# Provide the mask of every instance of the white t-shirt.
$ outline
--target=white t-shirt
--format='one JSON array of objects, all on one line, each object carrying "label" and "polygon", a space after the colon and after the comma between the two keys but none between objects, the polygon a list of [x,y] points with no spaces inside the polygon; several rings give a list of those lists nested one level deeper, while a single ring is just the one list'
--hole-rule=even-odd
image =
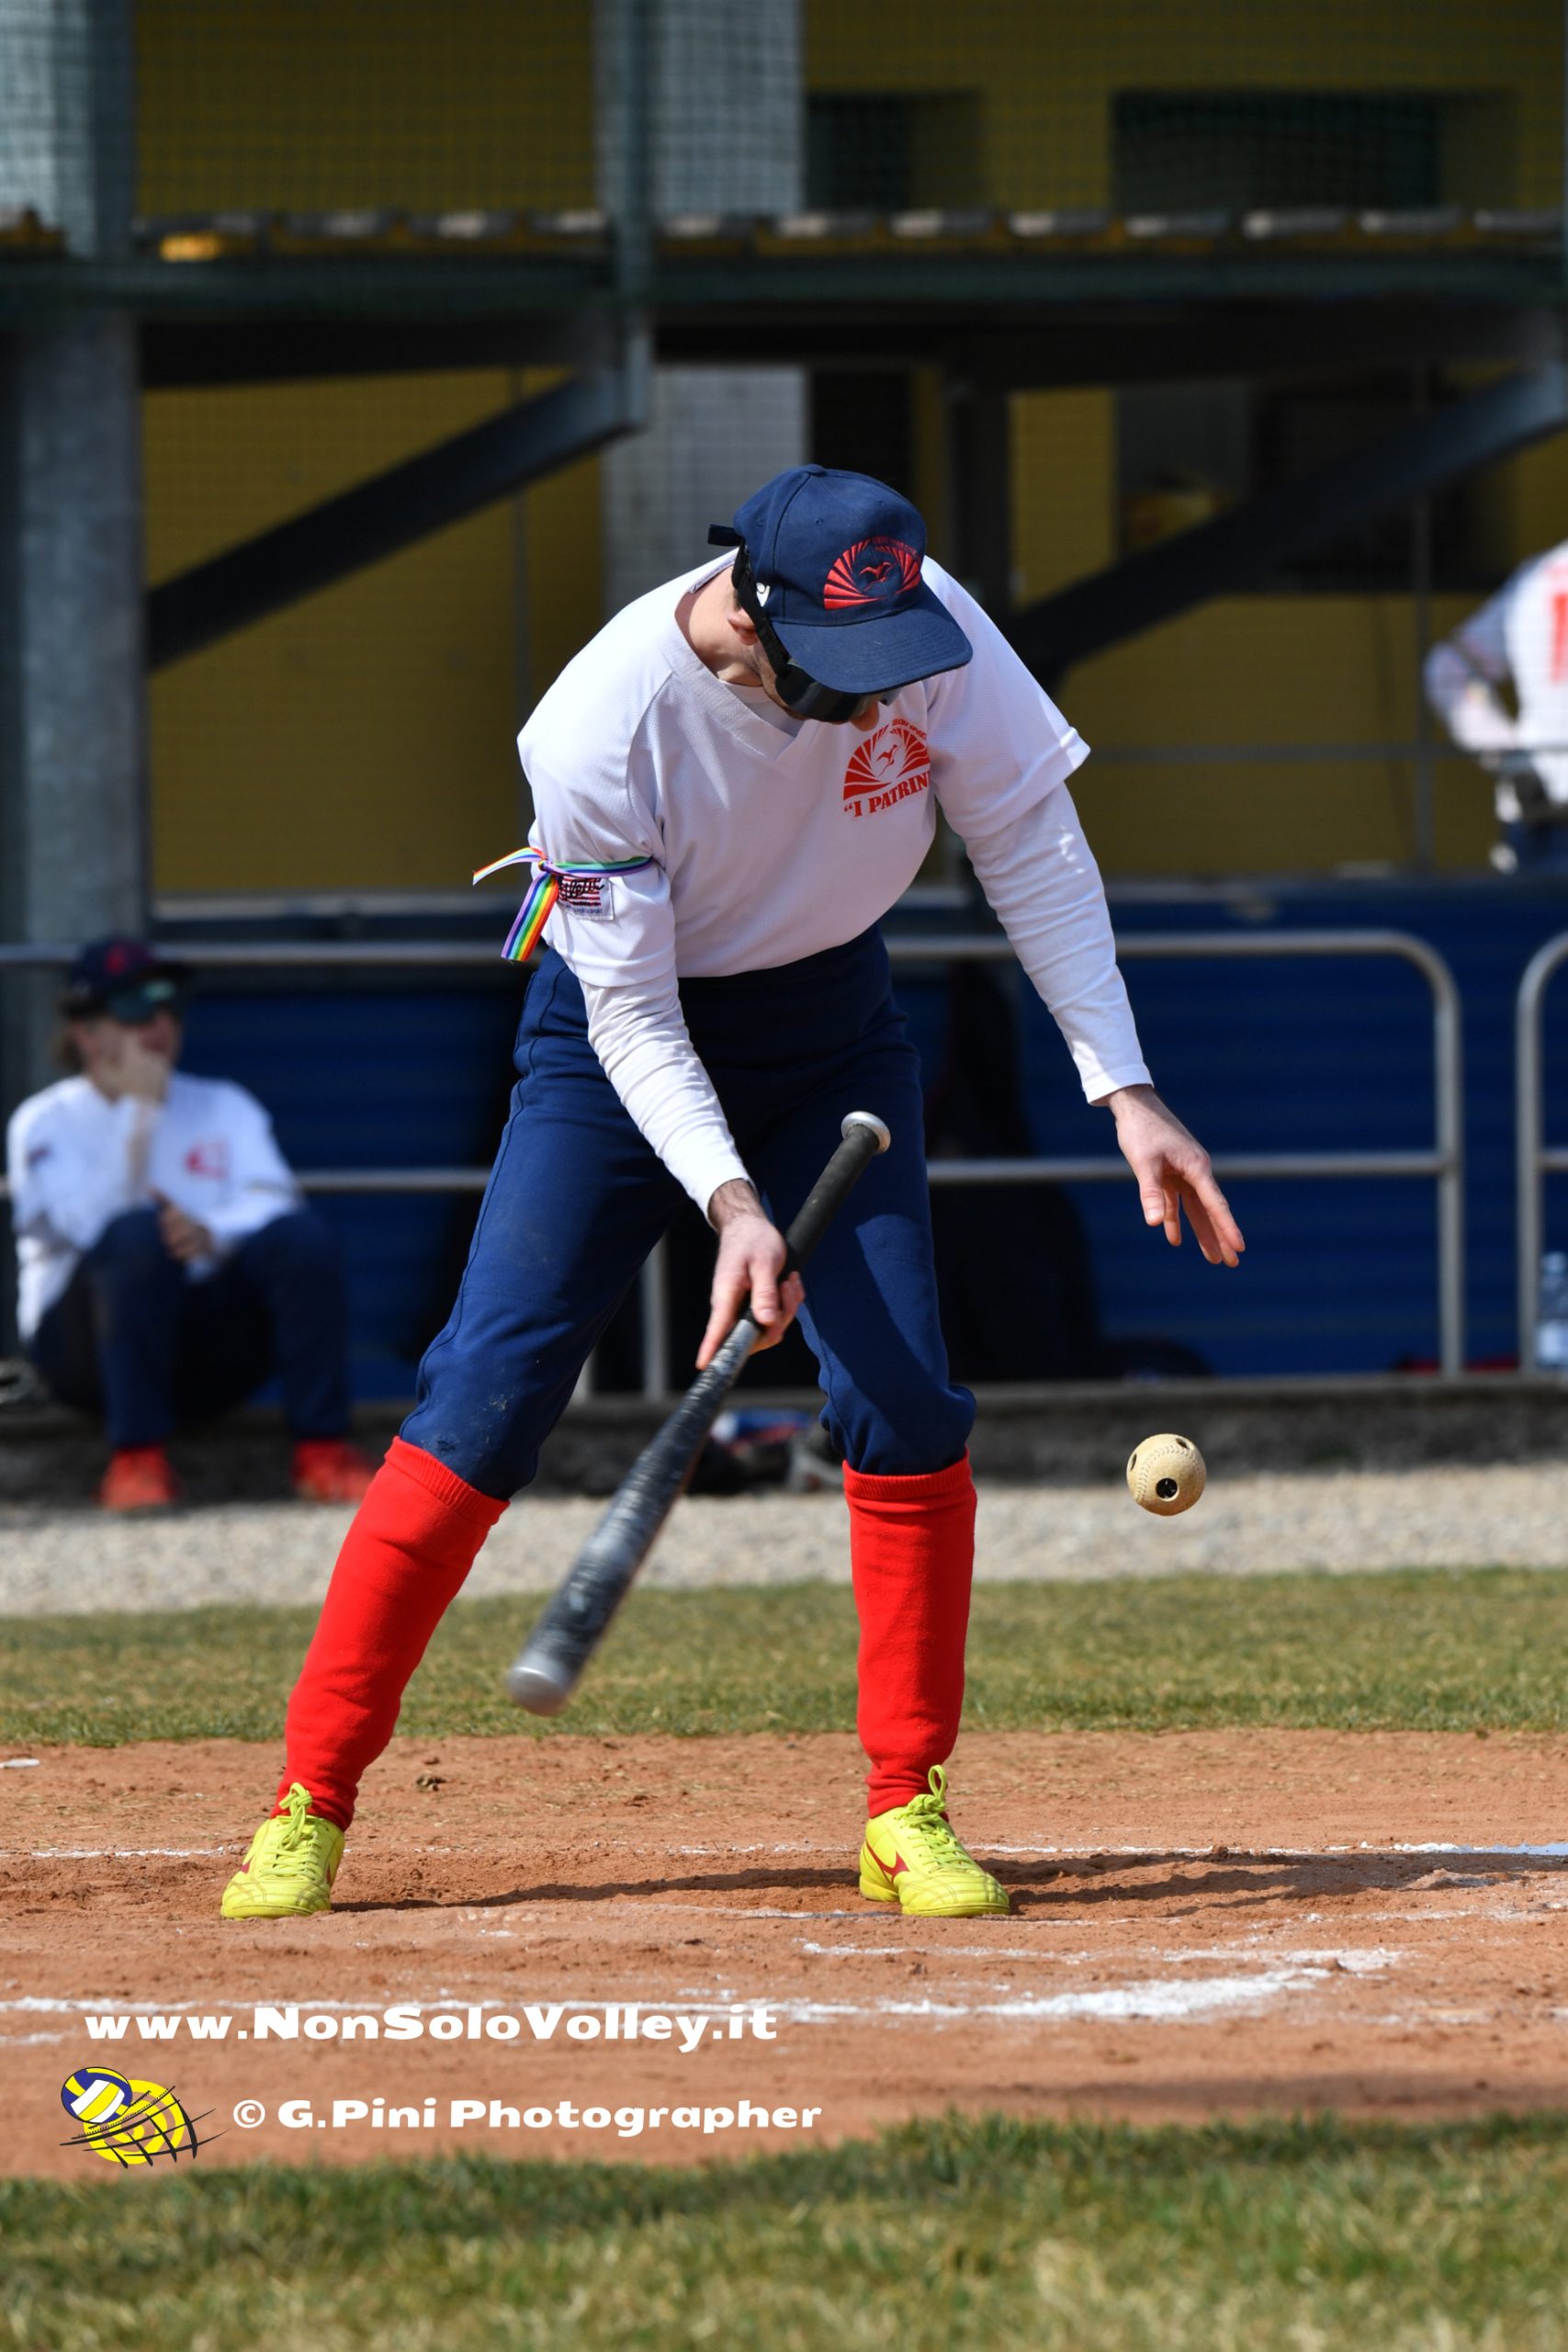
[{"label": "white t-shirt", "polygon": [[[1552,802],[1568,803],[1568,542],[1522,565],[1493,597],[1427,656],[1426,691],[1457,742],[1495,769],[1509,752],[1526,753]],[[1521,812],[1514,786],[1503,774],[1496,789],[1498,814],[1508,822]],[[1507,711],[1495,689],[1512,679],[1518,707],[1517,719]]]},{"label": "white t-shirt", "polygon": [[900,690],[870,731],[785,718],[761,696],[716,679],[694,650],[675,616],[682,597],[725,567],[712,560],[627,605],[563,671],[519,734],[519,752],[535,797],[534,848],[553,864],[604,868],[648,857],[642,871],[578,880],[552,914],[545,934],[584,986],[591,1041],[626,1106],[660,1157],[704,1210],[720,1182],[747,1174],[680,1014],[678,980],[773,969],[843,944],[878,922],[911,885],[934,837],[938,807],[964,841],[974,867],[1031,977],[1062,1027],[1090,1100],[1148,1079],[1119,972],[1100,880],[1066,785],[1088,750],[974,600],[931,559],[923,575],[975,647],[969,665]]},{"label": "white t-shirt", "polygon": [[226,1250],[299,1204],[299,1194],[262,1105],[239,1085],[174,1072],[163,1105],[105,1097],[85,1076],[71,1076],[25,1101],[13,1114],[7,1127],[7,1170],[18,1261],[18,1328],[25,1340],[67,1288],[79,1261],[116,1217],[161,1193],[212,1232],[220,1250],[184,1268],[190,1280],[209,1276]]}]

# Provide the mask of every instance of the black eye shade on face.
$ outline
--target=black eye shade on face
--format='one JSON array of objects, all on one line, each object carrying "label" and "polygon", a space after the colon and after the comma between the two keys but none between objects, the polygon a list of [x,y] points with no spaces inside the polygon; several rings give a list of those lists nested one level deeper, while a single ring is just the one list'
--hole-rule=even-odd
[{"label": "black eye shade on face", "polygon": [[732,575],[739,600],[756,629],[774,673],[774,682],[781,699],[795,717],[830,723],[846,723],[861,710],[868,697],[863,694],[852,694],[822,684],[790,658],[770,620],[759,594],[746,547],[737,546]]}]

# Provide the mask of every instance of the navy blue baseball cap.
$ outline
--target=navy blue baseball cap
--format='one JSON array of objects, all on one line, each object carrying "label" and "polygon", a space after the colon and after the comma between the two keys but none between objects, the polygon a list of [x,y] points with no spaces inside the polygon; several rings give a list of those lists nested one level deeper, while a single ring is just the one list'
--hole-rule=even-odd
[{"label": "navy blue baseball cap", "polygon": [[865,475],[812,465],[791,468],[761,486],[734,514],[732,526],[716,526],[708,536],[715,545],[743,544],[764,599],[766,615],[792,661],[822,684],[850,695],[875,695],[965,664],[973,658],[971,642],[920,575],[927,543],[924,521],[915,506],[886,484]]},{"label": "navy blue baseball cap", "polygon": [[162,1009],[181,1013],[190,987],[188,967],[160,956],[146,941],[117,933],[91,943],[81,951],[70,968],[60,1009],[70,1017],[88,1017],[104,1013],[130,1025],[150,1020]]}]

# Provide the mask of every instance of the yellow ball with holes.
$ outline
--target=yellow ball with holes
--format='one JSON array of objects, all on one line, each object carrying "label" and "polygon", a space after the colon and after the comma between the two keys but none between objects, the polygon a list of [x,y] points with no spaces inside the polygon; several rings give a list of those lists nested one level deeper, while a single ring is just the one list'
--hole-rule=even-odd
[{"label": "yellow ball with holes", "polygon": [[1192,1508],[1203,1492],[1207,1476],[1201,1453],[1190,1439],[1175,1433],[1160,1433],[1145,1439],[1134,1451],[1127,1466],[1127,1484],[1135,1501],[1144,1509],[1159,1516],[1174,1516]]}]

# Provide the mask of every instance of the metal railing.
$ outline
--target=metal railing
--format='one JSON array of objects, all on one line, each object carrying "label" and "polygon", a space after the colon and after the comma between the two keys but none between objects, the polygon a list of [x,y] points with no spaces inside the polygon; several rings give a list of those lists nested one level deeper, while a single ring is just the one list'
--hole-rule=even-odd
[{"label": "metal railing", "polygon": [[1543,1178],[1550,1173],[1568,1171],[1568,1147],[1546,1145],[1544,1138],[1542,1001],[1549,983],[1568,957],[1568,931],[1547,941],[1531,958],[1521,978],[1516,1002],[1516,1136],[1517,1344],[1520,1373],[1535,1370],[1539,1323],[1539,1291],[1543,1237]]},{"label": "metal railing", "polygon": [[[1464,1365],[1462,1056],[1459,995],[1451,972],[1440,954],[1413,935],[1390,929],[1248,934],[1134,933],[1117,938],[1117,960],[1354,956],[1387,956],[1405,961],[1423,973],[1433,999],[1435,1144],[1430,1151],[1258,1154],[1218,1154],[1213,1159],[1214,1172],[1224,1180],[1428,1178],[1438,1188],[1437,1282],[1440,1365],[1444,1374],[1459,1374]],[[1070,1182],[1115,1180],[1128,1174],[1122,1159],[1099,1157],[935,1160],[928,1168],[932,1183],[960,1183],[1032,1181]],[[962,939],[905,935],[887,942],[895,963],[945,960],[1012,961],[1013,950],[1004,936],[994,934]]]},{"label": "metal railing", "polygon": [[[1401,931],[1371,929],[1236,934],[1228,933],[1131,933],[1118,940],[1118,960],[1388,957],[1408,962],[1425,977],[1433,1001],[1435,1142],[1431,1150],[1218,1155],[1213,1165],[1224,1180],[1400,1178],[1433,1180],[1438,1189],[1437,1284],[1440,1365],[1445,1374],[1459,1374],[1464,1363],[1462,1070],[1459,994],[1447,962],[1427,943]],[[501,968],[491,943],[424,942],[181,943],[170,951],[192,966],[234,970]],[[1120,1157],[935,1159],[928,1167],[931,1183],[1077,1182],[1123,1180],[1129,1171]],[[333,1168],[298,1171],[302,1189],[316,1193],[410,1194],[483,1190],[488,1168],[415,1167],[387,1169]],[[662,1244],[643,1268],[640,1289],[643,1395],[653,1402],[670,1394],[667,1261]],[[998,933],[891,935],[886,943],[894,965],[1015,961],[1010,942]],[[66,966],[75,950],[55,945],[0,946],[0,971]]]}]

